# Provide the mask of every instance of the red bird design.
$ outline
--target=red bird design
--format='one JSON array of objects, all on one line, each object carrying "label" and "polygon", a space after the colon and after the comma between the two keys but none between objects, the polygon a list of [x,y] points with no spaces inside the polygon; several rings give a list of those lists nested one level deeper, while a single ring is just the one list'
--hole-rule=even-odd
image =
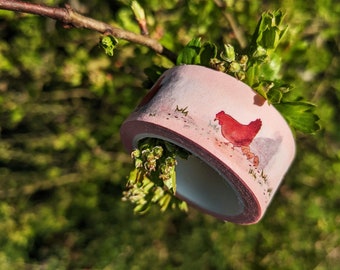
[{"label": "red bird design", "polygon": [[221,126],[221,130],[222,136],[230,142],[236,147],[248,147],[260,129],[262,125],[262,121],[259,119],[250,122],[247,126],[240,123],[232,117],[223,111],[216,114],[215,121],[218,120],[219,125]]}]

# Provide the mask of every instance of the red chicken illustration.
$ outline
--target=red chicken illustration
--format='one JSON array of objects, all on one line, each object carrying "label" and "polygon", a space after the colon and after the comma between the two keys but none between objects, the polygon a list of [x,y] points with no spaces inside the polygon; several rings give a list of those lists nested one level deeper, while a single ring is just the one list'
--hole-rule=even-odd
[{"label": "red chicken illustration", "polygon": [[241,147],[243,148],[248,147],[260,129],[262,125],[262,121],[259,119],[252,121],[248,124],[244,125],[240,123],[232,117],[223,111],[217,113],[215,118],[218,122],[221,127],[222,136],[226,139],[236,147]]}]

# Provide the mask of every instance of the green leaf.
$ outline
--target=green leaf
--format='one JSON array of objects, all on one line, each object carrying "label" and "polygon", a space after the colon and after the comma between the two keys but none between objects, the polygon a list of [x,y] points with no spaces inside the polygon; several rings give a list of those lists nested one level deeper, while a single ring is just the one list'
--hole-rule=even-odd
[{"label": "green leaf", "polygon": [[278,79],[279,78],[279,74],[281,67],[281,58],[276,54],[271,54],[271,56],[267,58],[264,62],[258,64],[256,63],[258,66],[258,72],[256,75],[260,78],[264,80],[269,80],[273,81]]},{"label": "green leaf", "polygon": [[113,56],[115,47],[118,43],[118,41],[114,36],[110,35],[105,35],[101,37],[100,41],[100,45],[104,50],[107,55],[112,56]]},{"label": "green leaf", "polygon": [[217,49],[216,45],[210,42],[205,42],[201,48],[199,55],[200,57],[200,63],[201,65],[209,67],[210,65],[210,61],[211,59],[216,57],[217,53]]},{"label": "green leaf", "polygon": [[275,104],[275,105],[281,102],[282,98],[290,91],[290,85],[284,83],[280,81],[273,81],[273,87],[270,88],[267,93],[268,100],[270,104]]},{"label": "green leaf", "polygon": [[283,94],[280,90],[276,88],[273,88],[269,90],[267,94],[268,100],[269,103],[272,104],[276,104],[280,103],[281,100],[283,96]]},{"label": "green leaf", "polygon": [[275,105],[278,110],[284,117],[290,126],[296,130],[305,133],[314,133],[320,129],[320,125],[316,122],[320,119],[315,112],[316,106],[311,103],[303,101],[294,101],[292,102],[282,102]]},{"label": "green leaf", "polygon": [[145,14],[144,10],[140,4],[138,3],[140,2],[133,0],[135,1],[132,1],[130,5],[133,12],[135,16],[137,21],[145,20],[146,18],[145,19]]},{"label": "green leaf", "polygon": [[275,48],[277,43],[278,43],[279,37],[279,30],[275,27],[273,28],[269,28],[262,32],[262,38],[258,44],[264,47],[265,48]]},{"label": "green leaf", "polygon": [[220,55],[222,59],[230,63],[231,62],[235,61],[236,60],[236,56],[234,48],[231,44],[224,44],[224,51],[221,52],[221,55]]},{"label": "green leaf", "polygon": [[253,87],[253,86],[256,82],[256,78],[255,74],[256,74],[257,67],[253,65],[254,66],[250,66],[247,68],[246,75],[245,83],[251,87]]},{"label": "green leaf", "polygon": [[201,39],[199,38],[194,38],[182,49],[177,58],[176,64],[178,65],[185,64],[200,64],[199,54],[201,49]]},{"label": "green leaf", "polygon": [[168,69],[157,65],[153,65],[149,67],[145,69],[144,68],[144,73],[145,73],[148,79],[147,80],[143,82],[143,87],[147,88],[145,89],[150,89],[156,82],[160,77],[160,76]]},{"label": "green leaf", "polygon": [[273,17],[275,25],[279,26],[280,25],[282,24],[285,14],[285,13],[281,11],[283,10],[278,9],[280,10],[273,11],[272,14],[273,12]]},{"label": "green leaf", "polygon": [[167,209],[169,204],[171,200],[171,195],[169,194],[165,194],[161,199],[160,197],[159,204],[161,207],[161,211],[163,212]]},{"label": "green leaf", "polygon": [[176,182],[176,178],[175,165],[173,168],[173,171],[171,175],[172,186],[172,190],[175,195],[176,193],[176,189],[177,187]]},{"label": "green leaf", "polygon": [[249,54],[253,54],[256,50],[259,45],[265,49],[270,49],[274,50],[276,49],[287,30],[287,27],[282,25],[283,21],[284,13],[280,10],[272,12],[265,12],[263,13],[253,34],[251,43],[249,47]]},{"label": "green leaf", "polygon": [[141,5],[140,5],[138,1],[134,0],[133,0],[130,5],[131,9],[133,12],[136,20],[140,28],[142,35],[148,35],[149,33],[147,27],[145,12]]},{"label": "green leaf", "polygon": [[267,91],[268,93],[268,82],[263,81],[261,82],[256,84],[252,86],[255,91],[267,100],[268,100]]}]

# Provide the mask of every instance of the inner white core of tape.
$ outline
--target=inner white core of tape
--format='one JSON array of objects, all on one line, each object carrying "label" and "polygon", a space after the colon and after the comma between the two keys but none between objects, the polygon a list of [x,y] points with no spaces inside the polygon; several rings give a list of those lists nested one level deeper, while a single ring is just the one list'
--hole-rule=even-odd
[{"label": "inner white core of tape", "polygon": [[179,196],[206,211],[219,216],[232,216],[241,214],[243,210],[243,204],[237,192],[217,171],[213,169],[200,159],[192,155],[191,154],[187,160],[179,158],[177,159],[176,174],[177,192]]}]

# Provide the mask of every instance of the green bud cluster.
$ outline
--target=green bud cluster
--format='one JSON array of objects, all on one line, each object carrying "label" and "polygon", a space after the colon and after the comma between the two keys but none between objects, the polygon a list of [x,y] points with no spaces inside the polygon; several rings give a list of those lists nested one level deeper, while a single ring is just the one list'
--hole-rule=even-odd
[{"label": "green bud cluster", "polygon": [[141,141],[138,146],[131,154],[131,158],[133,159],[135,168],[130,174],[123,196],[123,201],[129,201],[136,205],[134,209],[135,212],[142,214],[147,212],[152,204],[158,204],[163,212],[170,206],[173,208],[178,208],[185,211],[187,210],[187,206],[185,202],[181,201],[175,196],[176,190],[176,173],[175,168],[177,164],[176,157],[187,158],[189,153],[183,149],[173,144],[159,139],[152,138],[148,138]]},{"label": "green bud cluster", "polygon": [[246,55],[237,56],[237,55],[234,48],[231,44],[224,44],[224,49],[220,54],[220,60],[216,57],[210,59],[210,67],[219,71],[228,73],[228,74],[232,75],[238,79],[243,81],[246,77],[247,66],[248,60],[248,56]]}]

